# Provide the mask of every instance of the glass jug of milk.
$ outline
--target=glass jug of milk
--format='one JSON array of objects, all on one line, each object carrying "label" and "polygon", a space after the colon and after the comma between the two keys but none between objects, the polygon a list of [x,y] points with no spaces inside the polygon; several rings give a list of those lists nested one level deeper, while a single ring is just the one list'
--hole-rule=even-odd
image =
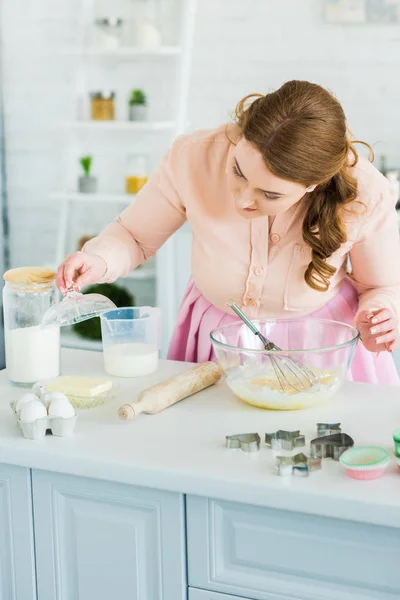
[{"label": "glass jug of milk", "polygon": [[151,307],[129,307],[107,311],[101,315],[101,322],[104,362],[104,366],[107,373],[113,376],[122,377],[138,377],[148,375],[158,370],[158,364],[160,333],[161,313],[159,308]]},{"label": "glass jug of milk", "polygon": [[30,386],[37,381],[52,379],[58,377],[60,373],[60,327],[42,328],[40,325],[46,310],[58,303],[58,294],[55,283],[55,272],[49,269],[40,267],[23,268],[13,269],[4,274],[5,285],[3,289],[3,302],[6,360],[6,366],[9,379],[16,384]]}]

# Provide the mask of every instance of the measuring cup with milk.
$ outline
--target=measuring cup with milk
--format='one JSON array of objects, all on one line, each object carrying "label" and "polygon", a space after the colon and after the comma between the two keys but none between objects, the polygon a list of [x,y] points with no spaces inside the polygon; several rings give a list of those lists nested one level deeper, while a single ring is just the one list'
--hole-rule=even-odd
[{"label": "measuring cup with milk", "polygon": [[151,307],[126,307],[108,311],[101,315],[101,325],[103,345],[104,364],[106,372],[112,376],[123,377],[135,377],[148,375],[156,371],[158,367],[161,313],[159,308]]}]

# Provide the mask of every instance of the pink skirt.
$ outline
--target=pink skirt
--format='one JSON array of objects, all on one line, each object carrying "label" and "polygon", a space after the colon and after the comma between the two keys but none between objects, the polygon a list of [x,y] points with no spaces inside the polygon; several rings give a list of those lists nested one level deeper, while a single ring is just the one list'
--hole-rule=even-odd
[{"label": "pink skirt", "polygon": [[[228,314],[215,307],[206,299],[191,279],[181,304],[175,329],[171,341],[168,356],[170,360],[184,361],[198,363],[212,360],[216,361],[210,338],[210,332],[214,329],[237,320],[236,316]],[[361,342],[357,346],[351,366],[348,372],[348,380],[353,381],[378,384],[399,385],[400,381],[393,358],[389,352],[376,353],[368,352]],[[337,296],[326,305],[310,315],[310,317],[340,321],[352,324],[355,315],[358,307],[358,299],[357,292],[349,281],[345,279]]]}]

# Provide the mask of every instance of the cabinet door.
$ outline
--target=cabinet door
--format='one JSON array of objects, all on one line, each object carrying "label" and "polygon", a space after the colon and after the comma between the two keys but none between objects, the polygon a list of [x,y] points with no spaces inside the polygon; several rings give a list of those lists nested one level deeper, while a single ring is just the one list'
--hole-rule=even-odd
[{"label": "cabinet door", "polygon": [[96,480],[39,471],[33,471],[33,482],[38,596],[40,600],[109,600],[114,597],[120,600],[181,600],[186,598],[183,496],[178,494]]},{"label": "cabinet door", "polygon": [[30,473],[29,469],[0,464],[0,600],[36,600],[36,595],[34,553]]},{"label": "cabinet door", "polygon": [[400,529],[346,521],[193,496],[187,496],[187,534],[189,586],[196,588],[261,600],[400,600],[400,573],[398,563],[400,552]]}]

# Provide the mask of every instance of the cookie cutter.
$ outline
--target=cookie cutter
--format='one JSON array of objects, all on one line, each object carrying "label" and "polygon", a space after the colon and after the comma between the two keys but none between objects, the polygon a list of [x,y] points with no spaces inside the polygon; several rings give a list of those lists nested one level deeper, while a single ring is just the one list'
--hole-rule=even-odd
[{"label": "cookie cutter", "polygon": [[341,423],[317,423],[317,431],[318,437],[336,434],[341,432]]},{"label": "cookie cutter", "polygon": [[274,433],[265,433],[265,444],[274,450],[286,450],[290,451],[296,448],[305,446],[305,436],[300,434],[300,430],[293,431],[279,430]]},{"label": "cookie cutter", "polygon": [[245,452],[255,452],[259,451],[260,447],[260,437],[258,433],[244,433],[242,434],[229,435],[225,437],[226,443],[226,447],[230,449],[240,449]]},{"label": "cookie cutter", "polygon": [[317,458],[321,459],[326,458],[331,458],[336,461],[338,461],[342,453],[354,445],[354,441],[347,433],[340,433],[336,434],[324,436],[312,440],[310,444],[310,453],[312,458]]},{"label": "cookie cutter", "polygon": [[307,457],[303,452],[290,457],[284,456],[276,456],[276,463],[278,470],[280,476],[298,475],[299,476],[308,477],[309,472],[317,470],[321,468],[321,459],[317,458]]}]

